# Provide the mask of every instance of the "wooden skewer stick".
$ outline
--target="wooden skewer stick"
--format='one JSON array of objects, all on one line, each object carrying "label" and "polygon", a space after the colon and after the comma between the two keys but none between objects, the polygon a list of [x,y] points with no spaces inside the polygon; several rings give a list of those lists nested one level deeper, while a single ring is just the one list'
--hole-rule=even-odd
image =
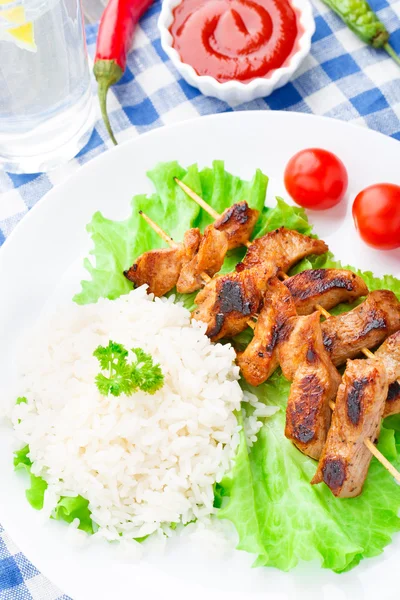
[{"label": "wooden skewer stick", "polygon": [[145,213],[141,209],[139,212],[140,216],[144,219],[163,241],[165,241],[170,247],[175,248],[179,245],[157,224]]},{"label": "wooden skewer stick", "polygon": [[[366,446],[388,472],[400,483],[400,473],[391,464],[369,439],[365,439],[364,443]],[[217,219],[221,216],[199,196],[185,184],[176,178],[175,181],[187,194],[191,198],[215,219]],[[326,318],[331,317],[330,313],[323,308],[322,306],[317,304],[316,309]],[[363,348],[362,351],[367,358],[375,358],[373,353],[368,348]],[[282,272],[279,275],[284,279],[288,279],[289,277],[286,273]],[[330,402],[329,404],[332,411],[335,409],[335,402]],[[255,323],[249,320],[248,324],[254,329]],[[248,241],[245,246],[249,247],[252,243]]]},{"label": "wooden skewer stick", "polygon": [[373,443],[370,439],[364,439],[364,443],[369,450],[382,465],[394,478],[400,484],[400,474],[395,468],[378,449]]},{"label": "wooden skewer stick", "polygon": [[175,181],[180,188],[193,200],[211,216],[216,220],[220,217],[219,213],[210,206],[198,195],[192,190],[187,185],[177,178],[174,178]]},{"label": "wooden skewer stick", "polygon": [[[177,243],[157,224],[145,213],[141,209],[139,212],[140,215],[150,226],[159,236],[162,239],[172,248],[176,248],[180,245]],[[201,278],[207,283],[211,281],[211,277],[205,273],[201,273]]]},{"label": "wooden skewer stick", "polygon": [[[364,440],[364,444],[368,449],[382,465],[394,478],[400,484],[400,474],[397,470],[386,458],[378,449],[375,445],[369,438]],[[335,409],[335,403],[331,401],[329,405],[332,411],[336,410]]]},{"label": "wooden skewer stick", "polygon": [[[214,209],[206,203],[203,199],[184,183],[180,180],[178,178],[174,178],[175,181],[180,188],[193,200],[211,216],[216,220],[220,217],[220,214]],[[248,247],[252,244],[248,240],[245,245]]]},{"label": "wooden skewer stick", "polygon": [[[157,224],[145,213],[143,211],[139,211],[140,216],[147,222],[150,226],[170,247],[175,248],[179,245]],[[206,283],[210,282],[212,278],[208,274],[204,272],[199,275],[203,280]],[[256,323],[249,319],[248,324],[254,330]]]},{"label": "wooden skewer stick", "polygon": [[[318,304],[316,304],[316,309],[326,318],[327,318],[331,317],[330,313],[320,305]],[[371,358],[375,358],[373,353],[367,348],[363,348],[361,351],[366,357]]]}]

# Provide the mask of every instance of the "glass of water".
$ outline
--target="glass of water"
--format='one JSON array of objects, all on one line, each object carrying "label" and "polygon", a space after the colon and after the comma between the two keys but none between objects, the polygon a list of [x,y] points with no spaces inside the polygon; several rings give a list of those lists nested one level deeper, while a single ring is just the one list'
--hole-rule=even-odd
[{"label": "glass of water", "polygon": [[80,0],[0,0],[0,167],[12,173],[31,173],[46,171],[75,156],[87,142],[91,134],[94,121],[91,87]]}]

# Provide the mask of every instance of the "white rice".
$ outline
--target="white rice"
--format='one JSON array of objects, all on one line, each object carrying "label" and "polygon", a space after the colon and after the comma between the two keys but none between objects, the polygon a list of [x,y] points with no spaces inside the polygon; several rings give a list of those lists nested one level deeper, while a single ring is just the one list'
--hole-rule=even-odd
[{"label": "white rice", "polygon": [[[238,383],[239,373],[231,345],[212,344],[205,334],[205,325],[190,321],[190,312],[170,299],[151,299],[144,286],[114,301],[103,300],[88,306],[71,306],[39,324],[26,343],[19,363],[21,374],[18,394],[28,398],[28,404],[20,404],[12,410],[12,421],[21,444],[29,444],[33,473],[44,478],[48,483],[45,499],[45,511],[50,514],[60,496],[82,496],[88,500],[93,520],[99,527],[99,533],[111,540],[131,539],[169,530],[166,524],[206,519],[213,514],[213,486],[230,467],[238,443],[239,429],[234,411],[239,409],[244,395]],[[99,364],[92,352],[100,345],[106,346],[110,340],[123,344],[126,348],[141,347],[160,363],[165,379],[164,387],[152,396],[139,391],[132,396],[101,396],[93,380],[99,372]],[[246,395],[255,410],[246,427],[250,440],[254,441],[260,424],[256,417],[271,415],[271,409],[258,402],[256,396]]]}]

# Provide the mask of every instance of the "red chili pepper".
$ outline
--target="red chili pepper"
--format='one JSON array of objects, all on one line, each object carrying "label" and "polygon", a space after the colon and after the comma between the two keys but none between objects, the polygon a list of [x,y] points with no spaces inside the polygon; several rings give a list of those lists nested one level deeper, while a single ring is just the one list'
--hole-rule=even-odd
[{"label": "red chili pepper", "polygon": [[95,61],[93,72],[98,83],[98,94],[102,116],[108,132],[114,144],[117,145],[109,120],[106,105],[107,92],[110,87],[121,79],[126,67],[127,54],[131,47],[135,27],[143,14],[153,2],[153,0],[110,0],[102,16],[99,27],[96,50]]}]

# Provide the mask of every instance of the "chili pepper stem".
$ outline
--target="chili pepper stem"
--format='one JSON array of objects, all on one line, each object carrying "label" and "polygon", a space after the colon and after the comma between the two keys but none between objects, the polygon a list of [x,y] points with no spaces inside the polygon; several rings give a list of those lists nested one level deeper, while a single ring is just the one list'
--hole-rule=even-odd
[{"label": "chili pepper stem", "polygon": [[385,50],[394,61],[399,65],[400,65],[400,58],[396,53],[392,47],[389,43],[386,43],[383,47]]},{"label": "chili pepper stem", "polygon": [[107,94],[110,87],[120,80],[123,74],[122,68],[113,60],[98,60],[95,64],[93,70],[98,86],[98,95],[102,117],[107,130],[114,145],[118,144],[113,133],[107,112]]},{"label": "chili pepper stem", "polygon": [[106,129],[114,145],[119,145],[114,135],[107,112],[107,94],[111,84],[107,81],[103,79],[98,82],[98,95],[101,113]]}]

